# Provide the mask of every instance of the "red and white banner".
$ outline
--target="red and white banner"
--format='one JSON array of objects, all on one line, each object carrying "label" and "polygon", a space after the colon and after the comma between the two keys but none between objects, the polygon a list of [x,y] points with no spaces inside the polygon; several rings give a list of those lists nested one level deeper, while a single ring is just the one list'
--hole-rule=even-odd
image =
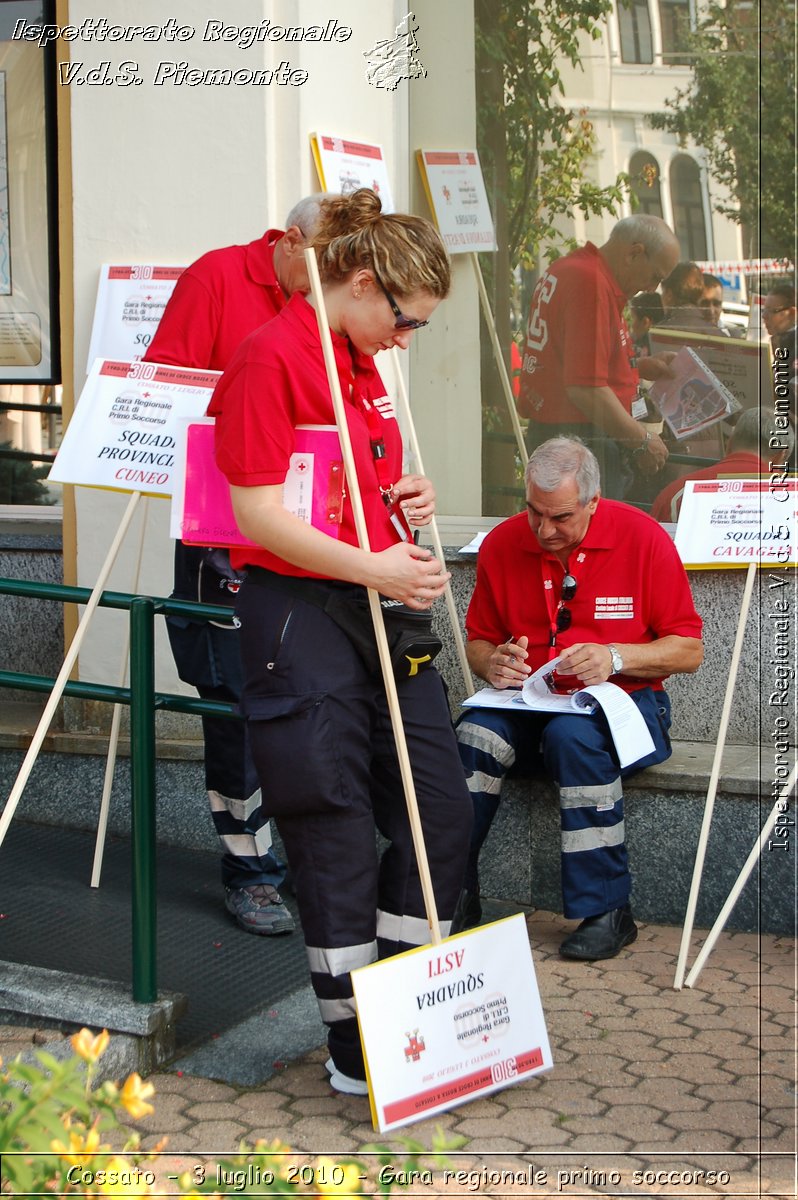
[{"label": "red and white banner", "polygon": [[717,275],[727,275],[742,274],[751,276],[787,273],[793,271],[793,264],[787,259],[770,259],[721,260],[697,262],[697,265],[705,272]]}]

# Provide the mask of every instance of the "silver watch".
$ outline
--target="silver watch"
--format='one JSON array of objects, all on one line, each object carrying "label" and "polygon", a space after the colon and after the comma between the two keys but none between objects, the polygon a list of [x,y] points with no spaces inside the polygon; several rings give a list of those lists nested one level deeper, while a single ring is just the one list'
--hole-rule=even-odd
[{"label": "silver watch", "polygon": [[616,646],[612,645],[608,645],[607,648],[611,654],[612,666],[612,674],[620,674],[623,670],[623,659]]}]

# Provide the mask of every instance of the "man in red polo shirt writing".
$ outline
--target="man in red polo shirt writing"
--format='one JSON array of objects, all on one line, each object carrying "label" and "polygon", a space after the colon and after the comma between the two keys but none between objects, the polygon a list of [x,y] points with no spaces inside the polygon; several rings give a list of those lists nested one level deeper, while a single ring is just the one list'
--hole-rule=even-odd
[{"label": "man in red polo shirt writing", "polygon": [[474,827],[459,926],[476,924],[481,916],[477,867],[479,853],[499,804],[503,777],[511,770],[519,775],[542,765],[558,787],[561,807],[561,874],[565,916],[582,922],[559,948],[564,957],[593,960],[612,957],[638,936],[629,905],[631,883],[625,846],[622,777],[669,757],[670,702],[662,684],[671,673],[696,671],[702,660],[701,623],[693,605],[686,574],[669,536],[647,513],[600,497],[598,460],[578,439],[554,438],[534,451],[527,466],[527,512],[507,519],[488,535],[479,552],[476,587],[466,617],[468,659],[473,671],[495,688],[520,687],[530,673],[561,654],[560,671],[577,676],[580,687],[610,680],[627,692],[639,709],[654,741],[654,751],[621,771],[605,716],[599,709],[589,716],[470,708],[457,725],[458,744],[474,806]]},{"label": "man in red polo shirt writing", "polygon": [[628,299],[642,291],[654,291],[680,259],[678,240],[662,219],[639,214],[619,221],[603,246],[587,245],[555,261],[541,278],[533,294],[525,345],[518,406],[520,415],[531,418],[527,438],[531,450],[556,434],[578,435],[589,444],[599,459],[604,495],[622,499],[633,477],[632,466],[646,475],[657,472],[669,456],[662,438],[645,430],[631,413],[640,377],[653,380],[668,372],[666,361],[654,356],[635,360],[633,341],[622,313]]}]

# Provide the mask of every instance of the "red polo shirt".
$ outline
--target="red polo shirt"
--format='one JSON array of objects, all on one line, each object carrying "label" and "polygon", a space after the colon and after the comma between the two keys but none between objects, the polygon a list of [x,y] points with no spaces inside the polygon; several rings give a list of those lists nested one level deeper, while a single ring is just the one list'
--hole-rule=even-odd
[{"label": "red polo shirt", "polygon": [[252,243],[209,251],[186,269],[180,277],[145,356],[146,361],[224,371],[238,346],[247,335],[277,315],[287,302],[275,274],[273,259],[275,246],[284,233],[274,228]]},{"label": "red polo shirt", "polygon": [[630,412],[639,377],[633,364],[634,350],[632,338],[623,316],[626,298],[596,246],[589,242],[585,246],[555,261],[539,281],[532,298],[524,352],[518,411],[538,423],[555,426],[562,423],[589,424],[588,418],[566,398],[566,387],[611,387],[626,411]]},{"label": "red polo shirt", "polygon": [[[285,479],[298,425],[335,425],[335,421],[315,313],[305,297],[297,293],[275,319],[256,331],[242,343],[216,387],[207,413],[216,418],[216,460],[231,484],[243,487],[282,484]],[[402,444],[399,429],[383,384],[371,358],[358,352],[346,338],[333,333],[332,337],[372,550],[379,551],[399,541],[381,495],[364,400],[373,403],[376,421],[385,443],[385,473],[392,484],[402,475]],[[262,549],[243,549],[230,552],[233,566],[258,565],[288,575],[313,575]],[[340,539],[358,545],[351,502],[345,498]]]},{"label": "red polo shirt", "polygon": [[[681,506],[681,495],[688,480],[710,480],[737,475],[768,474],[767,463],[763,462],[756,453],[741,451],[729,455],[716,463],[681,476],[661,491],[652,504],[651,515],[655,520],[662,522],[671,522],[676,520]],[[673,516],[672,503],[678,496],[678,501]]]},{"label": "red polo shirt", "polygon": [[[569,558],[569,570],[578,582],[574,598],[566,603],[572,614],[571,628],[557,635],[558,651],[578,642],[643,644],[669,635],[700,638],[702,625],[694,606],[685,570],[667,533],[649,515],[622,503],[601,498],[582,542]],[[476,587],[465,619],[469,640],[485,640],[495,645],[525,635],[529,638],[529,664],[534,671],[548,661],[550,628],[559,598],[564,571],[557,557],[543,550],[530,528],[526,512],[505,520],[486,537],[478,554]],[[663,680],[638,680],[619,675],[611,680],[629,692],[645,687],[661,688]]]}]

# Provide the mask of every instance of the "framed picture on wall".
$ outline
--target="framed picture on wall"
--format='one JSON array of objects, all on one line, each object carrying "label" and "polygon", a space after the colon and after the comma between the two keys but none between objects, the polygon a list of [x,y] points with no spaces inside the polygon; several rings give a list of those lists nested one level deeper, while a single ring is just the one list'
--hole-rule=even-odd
[{"label": "framed picture on wall", "polygon": [[45,48],[23,36],[26,26],[54,23],[54,4],[47,0],[17,0],[0,5],[0,383],[58,383],[60,379],[57,267],[57,162],[55,116],[55,52],[52,43]]}]

